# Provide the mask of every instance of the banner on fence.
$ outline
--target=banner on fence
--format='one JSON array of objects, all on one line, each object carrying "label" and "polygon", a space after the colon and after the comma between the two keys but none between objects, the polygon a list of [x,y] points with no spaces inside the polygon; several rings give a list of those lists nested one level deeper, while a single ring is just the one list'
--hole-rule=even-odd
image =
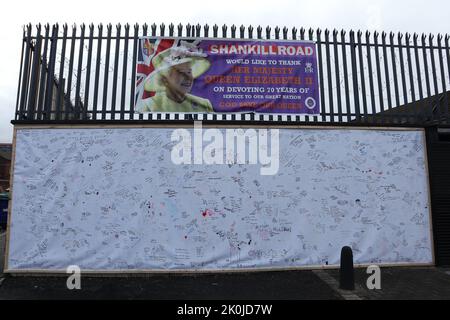
[{"label": "banner on fence", "polygon": [[320,107],[316,49],[315,43],[307,41],[280,41],[213,39],[147,38],[139,38],[136,84],[136,101],[135,110],[140,113],[149,112],[215,112],[219,113],[232,112],[251,112],[281,114],[320,114]]}]

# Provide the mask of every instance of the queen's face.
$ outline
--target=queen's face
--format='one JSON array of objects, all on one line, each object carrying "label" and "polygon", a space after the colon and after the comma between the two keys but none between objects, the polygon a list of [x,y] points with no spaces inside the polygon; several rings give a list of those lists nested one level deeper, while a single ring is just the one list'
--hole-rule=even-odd
[{"label": "queen's face", "polygon": [[191,64],[189,62],[171,67],[170,71],[164,78],[164,83],[166,88],[166,92],[169,98],[171,98],[176,101],[180,101],[184,100],[186,94],[190,92],[192,88],[193,84],[193,80]]}]

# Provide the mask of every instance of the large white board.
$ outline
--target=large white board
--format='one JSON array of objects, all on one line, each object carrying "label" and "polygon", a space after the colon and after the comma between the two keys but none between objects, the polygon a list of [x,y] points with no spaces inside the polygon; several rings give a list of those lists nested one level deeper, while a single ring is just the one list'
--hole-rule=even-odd
[{"label": "large white board", "polygon": [[280,169],[275,176],[261,176],[258,165],[176,165],[171,162],[172,128],[108,128],[99,129],[17,129],[8,264],[8,271],[38,270],[60,271],[71,265],[79,265],[82,270],[101,271],[166,270],[225,270],[338,265],[342,246],[352,246],[356,264],[432,263],[428,187],[423,131],[417,130],[312,129],[280,129]]}]

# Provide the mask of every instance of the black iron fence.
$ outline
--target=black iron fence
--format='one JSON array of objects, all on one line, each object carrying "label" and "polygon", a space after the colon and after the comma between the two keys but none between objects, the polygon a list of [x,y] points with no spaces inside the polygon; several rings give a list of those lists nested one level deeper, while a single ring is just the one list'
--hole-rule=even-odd
[{"label": "black iron fence", "polygon": [[[450,90],[450,35],[430,35],[334,31],[326,30],[275,28],[223,26],[193,25],[127,25],[69,26],[56,24],[32,27],[28,24],[24,29],[19,83],[14,123],[72,122],[127,121],[177,120],[248,121],[274,121],[302,123],[336,124],[379,124],[423,126],[436,124],[449,125]],[[136,114],[134,110],[135,82],[138,38],[144,36],[196,37],[303,40],[314,40],[317,45],[321,106],[321,114],[316,116],[243,114]]]}]

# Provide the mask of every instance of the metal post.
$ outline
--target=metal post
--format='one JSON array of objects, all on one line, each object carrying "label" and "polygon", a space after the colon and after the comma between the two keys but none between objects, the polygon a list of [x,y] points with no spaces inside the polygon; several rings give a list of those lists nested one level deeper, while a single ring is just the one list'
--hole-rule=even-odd
[{"label": "metal post", "polygon": [[347,246],[342,248],[341,252],[340,271],[340,289],[347,290],[355,290],[354,279],[354,275],[353,256],[352,249]]}]

